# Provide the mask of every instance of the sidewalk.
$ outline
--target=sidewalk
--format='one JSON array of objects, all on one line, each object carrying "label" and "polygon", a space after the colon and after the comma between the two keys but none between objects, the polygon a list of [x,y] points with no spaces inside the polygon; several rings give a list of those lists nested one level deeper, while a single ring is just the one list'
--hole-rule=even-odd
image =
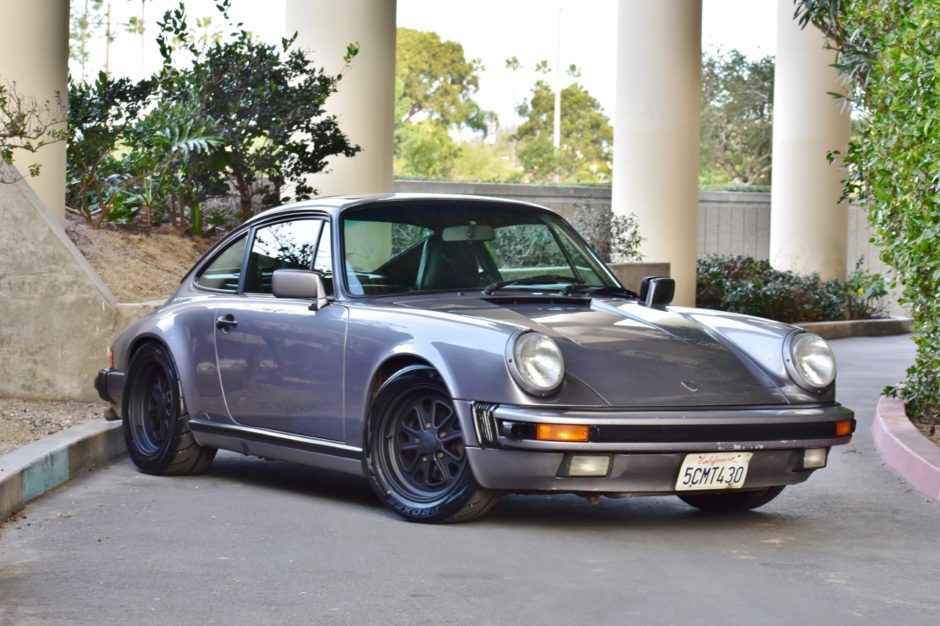
[{"label": "sidewalk", "polygon": [[929,498],[940,502],[940,448],[921,434],[910,422],[906,416],[903,402],[898,399],[883,397],[879,401],[872,429],[875,443],[884,461],[912,486]]},{"label": "sidewalk", "polygon": [[102,419],[77,425],[20,448],[0,457],[0,524],[29,501],[59,486],[83,472],[124,454],[126,450],[119,422],[108,422]]}]

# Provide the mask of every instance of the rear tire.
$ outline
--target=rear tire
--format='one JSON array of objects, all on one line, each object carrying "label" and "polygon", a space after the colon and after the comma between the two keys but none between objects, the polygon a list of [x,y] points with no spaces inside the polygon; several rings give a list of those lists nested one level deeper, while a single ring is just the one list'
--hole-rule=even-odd
[{"label": "rear tire", "polygon": [[383,504],[409,521],[432,523],[449,523],[470,521],[488,512],[499,500],[500,492],[481,488],[474,479],[466,454],[462,426],[451,399],[437,372],[429,368],[411,368],[401,372],[385,383],[378,393],[371,410],[365,463],[371,486]]},{"label": "rear tire", "polygon": [[129,364],[123,402],[123,433],[130,458],[142,472],[157,475],[184,475],[204,472],[215,457],[216,449],[197,444],[190,429],[188,415],[184,413],[177,372],[169,352],[161,345],[149,342],[134,353]]},{"label": "rear tire", "polygon": [[686,503],[701,510],[711,512],[740,512],[755,509],[771,501],[783,491],[784,485],[755,490],[718,492],[695,494],[678,494],[679,498]]}]

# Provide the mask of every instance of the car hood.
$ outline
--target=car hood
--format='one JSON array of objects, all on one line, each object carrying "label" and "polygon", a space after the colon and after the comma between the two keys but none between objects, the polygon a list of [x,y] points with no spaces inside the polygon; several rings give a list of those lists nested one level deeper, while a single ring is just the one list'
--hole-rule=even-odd
[{"label": "car hood", "polygon": [[634,301],[591,299],[468,298],[464,297],[404,300],[396,304],[517,327],[537,330],[555,338],[565,358],[567,375],[578,379],[597,393],[612,407],[672,407],[788,404],[787,398],[768,375],[739,349],[716,333],[679,312],[640,305]]}]

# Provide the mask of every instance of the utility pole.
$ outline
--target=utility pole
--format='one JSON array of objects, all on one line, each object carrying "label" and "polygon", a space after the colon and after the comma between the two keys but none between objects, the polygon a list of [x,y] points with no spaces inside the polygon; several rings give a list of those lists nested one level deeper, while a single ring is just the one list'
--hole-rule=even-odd
[{"label": "utility pole", "polygon": [[[561,41],[562,15],[562,9],[559,4],[557,14],[556,49],[556,59],[554,71],[554,104],[553,127],[553,145],[556,155],[560,149],[561,139]],[[554,176],[554,182],[559,183],[559,176],[556,169]]]}]

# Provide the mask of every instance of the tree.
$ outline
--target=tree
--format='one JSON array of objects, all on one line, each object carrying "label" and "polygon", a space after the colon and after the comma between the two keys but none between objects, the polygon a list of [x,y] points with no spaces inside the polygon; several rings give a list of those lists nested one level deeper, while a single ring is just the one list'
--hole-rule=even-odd
[{"label": "tree", "polygon": [[451,136],[452,131],[467,128],[487,134],[489,123],[495,119],[493,114],[482,109],[472,98],[479,88],[479,73],[483,68],[478,59],[466,60],[462,46],[458,42],[442,41],[438,33],[399,28],[396,48],[395,173],[402,176],[437,179],[450,177],[454,164],[461,154],[461,149]]},{"label": "tree", "polygon": [[113,185],[108,183],[108,178],[120,170],[120,162],[114,154],[126,131],[137,123],[139,112],[149,105],[153,82],[148,80],[135,83],[126,78],[112,79],[102,71],[93,84],[71,81],[69,85],[69,95],[66,204],[96,227],[109,218]]},{"label": "tree", "polygon": [[[28,152],[34,154],[44,146],[63,140],[65,136],[65,129],[61,127],[65,120],[65,109],[57,92],[55,102],[45,101],[41,103],[34,98],[21,93],[14,82],[7,82],[0,77],[0,166],[13,164],[16,152]],[[0,167],[0,183],[9,183],[17,180],[12,170]],[[33,163],[26,166],[29,175],[34,177],[40,175],[40,164]]]},{"label": "tree", "polygon": [[399,154],[395,169],[400,176],[429,179],[444,179],[449,178],[455,163],[461,152],[460,148],[451,137],[446,127],[441,122],[433,120],[425,120],[401,126],[396,136]]},{"label": "tree", "polygon": [[[68,194],[72,206],[95,224],[108,219],[135,221],[145,229],[164,220],[180,230],[201,234],[203,222],[202,205],[209,196],[238,192],[242,220],[251,216],[256,203],[268,207],[292,198],[302,199],[315,192],[306,181],[307,175],[323,169],[329,155],[353,156],[358,150],[340,130],[336,118],[324,114],[324,101],[335,91],[342,75],[331,75],[314,66],[306,54],[294,47],[294,38],[283,39],[280,45],[259,44],[237,23],[228,38],[202,37],[188,27],[184,5],[163,15],[157,40],[165,64],[157,75],[140,83],[110,79],[103,73],[94,85],[72,83]],[[217,6],[228,23],[228,0],[217,0]],[[348,65],[359,50],[351,43],[345,58]],[[200,18],[197,28],[204,29],[211,21]],[[188,57],[185,64],[174,64],[180,55]]]},{"label": "tree", "polygon": [[795,17],[803,27],[810,22],[819,27],[837,53],[836,66],[851,86],[850,100],[866,118],[843,158],[846,174],[843,198],[865,204],[883,260],[895,268],[913,319],[912,327],[917,354],[901,386],[889,391],[901,394],[914,415],[928,414],[940,422],[940,297],[940,177],[940,86],[938,80],[940,5],[936,0],[798,0]]},{"label": "tree", "polygon": [[537,182],[550,181],[556,172],[562,182],[585,184],[602,184],[610,181],[613,130],[599,102],[580,84],[574,83],[561,91],[561,145],[556,154],[552,144],[554,97],[552,89],[545,81],[538,80],[529,99],[516,109],[524,119],[514,136],[521,144],[518,154],[529,179]]},{"label": "tree", "polygon": [[769,184],[771,175],[773,83],[774,79],[774,59],[769,55],[753,62],[736,50],[725,53],[719,53],[713,56],[704,53],[702,63],[701,158],[703,171],[719,166],[736,185]]},{"label": "tree", "polygon": [[115,214],[122,210],[121,217],[138,216],[140,226],[148,233],[154,221],[166,221],[177,226],[178,231],[199,236],[203,234],[203,202],[212,191],[221,192],[222,188],[213,186],[217,179],[213,175],[221,168],[221,159],[212,152],[222,144],[214,119],[201,114],[198,93],[191,91],[176,102],[163,102],[152,110],[127,134],[127,138],[136,148],[125,157],[122,164],[128,173],[127,182],[116,197]]},{"label": "tree", "polygon": [[[161,79],[163,97],[170,101],[178,100],[177,94],[195,93],[199,106],[197,114],[211,119],[220,143],[209,152],[221,167],[208,169],[207,175],[215,174],[229,181],[238,194],[242,220],[253,215],[254,200],[258,198],[263,206],[273,206],[291,198],[304,200],[316,191],[305,181],[308,175],[325,169],[327,157],[339,154],[350,157],[359,151],[340,129],[336,116],[325,114],[325,102],[337,89],[342,74],[332,75],[315,66],[304,51],[294,47],[296,36],[282,40],[279,46],[257,42],[239,23],[229,39],[197,42],[187,25],[183,5],[163,18],[158,42],[164,61]],[[181,69],[175,66],[172,42],[178,42],[194,58],[191,67]],[[358,53],[358,46],[349,44],[345,58],[347,66]],[[220,7],[226,20],[228,2],[222,2]],[[293,185],[293,194],[286,194],[287,183]]]},{"label": "tree", "polygon": [[100,13],[103,0],[85,0],[80,6],[72,7],[70,12],[69,51],[69,57],[79,65],[81,81],[85,79],[85,71],[90,55],[88,46],[101,25]]},{"label": "tree", "polygon": [[423,119],[435,120],[449,128],[465,126],[485,133],[490,116],[472,98],[479,88],[479,72],[484,68],[478,59],[466,60],[462,45],[452,41],[442,41],[437,33],[398,27],[396,50],[396,78],[402,80],[402,89],[398,97],[399,101],[406,98],[408,106],[404,110],[404,115],[395,121],[399,123],[409,123]]},{"label": "tree", "polygon": [[464,142],[459,144],[460,151],[447,179],[457,181],[494,182],[520,182],[523,173],[515,157],[515,143],[508,132],[498,130],[492,143],[480,141]]}]

